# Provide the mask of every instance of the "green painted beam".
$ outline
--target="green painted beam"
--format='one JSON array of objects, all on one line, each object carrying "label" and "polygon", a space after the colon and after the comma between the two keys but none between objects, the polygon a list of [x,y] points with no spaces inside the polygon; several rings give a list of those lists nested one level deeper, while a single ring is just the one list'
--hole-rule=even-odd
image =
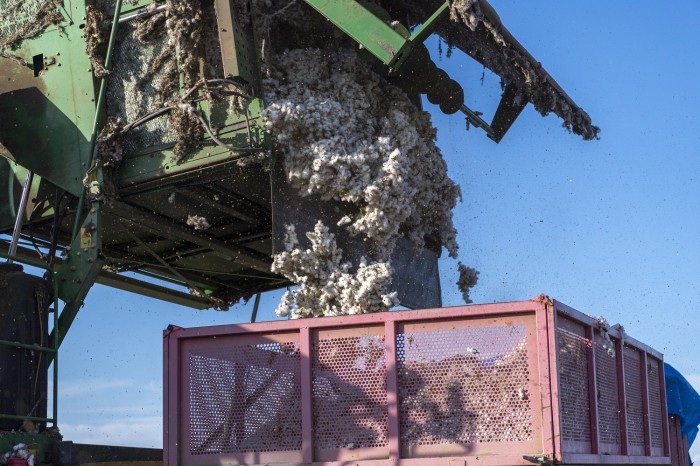
[{"label": "green painted beam", "polygon": [[333,1],[323,0],[304,0],[310,5],[345,33],[356,41],[385,64],[389,65],[399,58],[398,54],[406,44],[407,40],[384,21],[376,16],[356,1],[352,0],[337,0]]},{"label": "green painted beam", "polygon": [[101,206],[97,203],[93,203],[92,207],[83,221],[76,236],[71,243],[68,257],[61,263],[57,270],[56,276],[59,298],[66,303],[59,316],[57,328],[52,331],[51,339],[58,337],[58,345],[60,346],[81,307],[88,292],[97,280],[104,264],[104,259],[101,254],[102,220]]},{"label": "green painted beam", "polygon": [[[13,54],[26,64],[7,58],[0,58],[0,114],[4,123],[0,127],[0,155],[19,164],[74,195],[79,195],[82,188],[82,180],[90,155],[89,142],[92,130],[91,117],[95,112],[95,89],[90,62],[85,52],[84,28],[85,0],[73,0],[65,5],[66,11],[61,11],[67,19],[57,26],[51,26],[35,38],[24,40]],[[33,66],[34,57],[42,57],[43,68],[35,70]]]},{"label": "green painted beam", "polygon": [[441,5],[439,9],[414,32],[409,39],[412,43],[422,43],[430,36],[449,9],[449,2],[446,1]]},{"label": "green painted beam", "polygon": [[206,298],[193,295],[168,288],[139,280],[126,276],[103,270],[97,279],[97,283],[124,291],[136,293],[145,296],[201,310],[211,307],[211,302]]}]

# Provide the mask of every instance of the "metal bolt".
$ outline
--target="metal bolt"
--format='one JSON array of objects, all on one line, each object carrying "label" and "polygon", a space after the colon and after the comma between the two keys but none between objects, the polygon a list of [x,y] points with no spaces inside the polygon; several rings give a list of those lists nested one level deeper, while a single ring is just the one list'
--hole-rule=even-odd
[{"label": "metal bolt", "polygon": [[60,56],[60,52],[56,52],[56,56]]},{"label": "metal bolt", "polygon": [[76,254],[79,258],[81,256],[81,252],[78,251]]},{"label": "metal bolt", "polygon": [[89,69],[88,67],[87,72],[91,72],[92,71],[90,67]]}]

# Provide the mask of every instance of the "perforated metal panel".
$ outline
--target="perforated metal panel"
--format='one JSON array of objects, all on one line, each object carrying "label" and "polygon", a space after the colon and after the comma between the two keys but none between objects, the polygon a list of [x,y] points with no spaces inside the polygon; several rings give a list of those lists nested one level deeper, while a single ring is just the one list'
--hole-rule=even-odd
[{"label": "perforated metal panel", "polygon": [[397,334],[397,366],[398,372],[401,444],[403,448],[419,445],[455,443],[463,444],[491,442],[518,442],[532,439],[533,432],[531,411],[526,330],[524,325],[486,326],[430,331],[413,331]]},{"label": "perforated metal panel", "polygon": [[[166,457],[169,465],[204,466],[214,464],[344,464],[361,466],[390,461],[449,466],[486,461],[490,466],[522,464],[524,456],[545,455],[560,464],[628,464],[665,465],[669,459],[663,449],[669,442],[664,433],[660,354],[613,328],[608,335],[615,343],[624,338],[625,347],[614,355],[609,354],[595,319],[548,301],[538,301],[261,323],[194,329],[176,329],[166,334],[165,361],[172,375],[166,378]],[[651,441],[651,456],[644,450],[646,416],[657,439]],[[628,451],[623,455],[621,414],[627,412]],[[619,369],[625,370],[625,394],[620,393]],[[649,413],[645,413],[646,388],[649,384]],[[624,367],[618,367],[619,358],[624,356]],[[626,410],[619,405],[626,398]]]},{"label": "perforated metal panel", "polygon": [[663,438],[662,405],[660,384],[659,363],[656,359],[649,357],[647,363],[649,395],[649,415],[651,431],[651,446],[655,448],[663,448]]},{"label": "perforated metal panel", "polygon": [[[583,336],[583,328],[569,323],[570,330],[558,328],[559,381],[561,432],[563,440],[582,442],[590,442],[591,438],[587,360],[591,341]],[[561,320],[561,325],[569,321]],[[579,331],[574,333],[575,328]]]},{"label": "perforated metal panel", "polygon": [[[367,335],[367,328],[358,330],[365,335],[333,337],[333,333],[320,336],[313,344],[313,402],[314,444],[316,448],[322,450],[382,447],[387,445],[387,406],[386,383],[386,361],[383,335]],[[380,334],[382,329],[376,329]]]},{"label": "perforated metal panel", "polygon": [[9,40],[26,29],[27,27],[36,25],[36,17],[47,4],[51,3],[51,0],[0,0],[0,43],[4,40]]},{"label": "perforated metal panel", "polygon": [[300,359],[298,344],[292,341],[284,343],[266,343],[226,346],[218,350],[204,349],[191,352],[187,361],[189,368],[189,411],[190,415],[189,452],[193,455],[217,453],[260,452],[295,450],[301,448],[301,418],[299,378]]},{"label": "perforated metal panel", "polygon": [[[142,116],[163,106],[165,102],[160,102],[156,108],[157,93],[166,87],[167,73],[168,66],[176,60],[173,52],[170,56],[160,55],[171,48],[166,34],[153,38],[147,43],[142,43],[133,37],[135,23],[127,23],[120,26],[114,51],[112,68],[107,86],[107,112],[109,117],[121,119],[122,125],[134,121]],[[124,141],[125,148],[129,151],[137,151],[152,146],[176,141],[175,133],[168,127],[167,116],[154,119],[131,131]],[[160,61],[161,66],[153,66]]]},{"label": "perforated metal panel", "polygon": [[604,348],[605,341],[599,333],[595,339],[596,373],[599,425],[599,435],[602,452],[609,454],[620,454],[620,414],[619,405],[616,354]]},{"label": "perforated metal panel", "polygon": [[627,419],[628,439],[632,452],[637,453],[643,453],[645,444],[644,431],[643,402],[641,380],[641,356],[640,352],[626,345],[624,351],[625,379],[625,388],[627,403]]}]

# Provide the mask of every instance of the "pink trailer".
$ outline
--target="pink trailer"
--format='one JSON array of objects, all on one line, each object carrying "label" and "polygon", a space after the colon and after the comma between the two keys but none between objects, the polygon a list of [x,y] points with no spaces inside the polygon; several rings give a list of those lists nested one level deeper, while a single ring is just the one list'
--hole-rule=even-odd
[{"label": "pink trailer", "polygon": [[164,459],[166,465],[350,464],[364,466],[444,464],[449,466],[555,464],[671,464],[662,354],[614,329],[604,332],[596,320],[544,296],[528,301],[361,315],[184,329],[171,326],[165,333]]}]

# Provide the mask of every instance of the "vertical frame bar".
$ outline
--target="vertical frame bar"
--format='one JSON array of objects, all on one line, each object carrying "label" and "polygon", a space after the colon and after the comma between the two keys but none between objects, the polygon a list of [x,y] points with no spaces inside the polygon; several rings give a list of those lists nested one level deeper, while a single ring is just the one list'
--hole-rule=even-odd
[{"label": "vertical frame bar", "polygon": [[[53,354],[53,405],[52,414],[54,427],[58,427],[57,415],[58,411],[57,407],[58,403],[58,353],[59,345],[58,332],[54,332],[53,347],[55,351]],[[52,279],[54,296],[53,317],[53,329],[58,329],[58,311],[59,307],[58,288],[58,283],[56,273],[52,273]]]},{"label": "vertical frame bar", "polygon": [[663,448],[664,456],[670,456],[670,445],[668,421],[667,406],[665,383],[665,377],[664,362],[659,359],[658,364],[659,369],[658,371],[661,402],[662,431],[663,441]]},{"label": "vertical frame bar", "polygon": [[180,395],[181,391],[180,382],[181,377],[180,364],[180,353],[179,340],[176,334],[179,329],[171,326],[165,331],[164,340],[164,408],[165,417],[164,422],[164,450],[163,455],[164,466],[179,464],[181,453],[178,447],[185,442],[181,442],[182,430],[189,430],[189,420],[184,420],[188,429],[180,429]]},{"label": "vertical frame bar", "polygon": [[542,301],[535,313],[537,336],[539,376],[542,404],[542,454],[552,459],[557,459],[557,453],[561,456],[559,414],[559,398],[558,394],[559,376],[557,354],[556,325],[556,305],[551,301]]},{"label": "vertical frame bar", "polygon": [[385,354],[386,362],[387,412],[389,455],[390,462],[397,463],[400,457],[400,431],[398,385],[396,345],[396,322],[392,321],[386,321],[384,328]]},{"label": "vertical frame bar", "polygon": [[591,442],[591,454],[600,454],[598,405],[597,388],[596,366],[595,349],[595,330],[593,326],[586,326],[585,334],[590,343],[588,350],[588,356],[587,363],[589,398],[590,420]]},{"label": "vertical frame bar", "polygon": [[647,353],[644,351],[640,351],[641,356],[640,360],[641,370],[642,395],[643,413],[643,421],[645,449],[645,456],[651,456],[651,428],[650,423],[649,400],[648,371]]},{"label": "vertical frame bar", "polygon": [[169,367],[168,363],[169,359],[169,337],[168,330],[165,330],[163,337],[163,409],[164,416],[163,431],[163,462],[164,466],[168,466],[169,462],[169,440],[170,424],[169,399],[170,394],[169,373]]},{"label": "vertical frame bar", "polygon": [[313,399],[312,392],[313,388],[312,383],[312,333],[309,327],[301,327],[299,336],[301,364],[300,377],[302,421],[302,459],[304,463],[312,463],[314,455],[313,435]]},{"label": "vertical frame bar", "polygon": [[620,426],[620,439],[621,455],[629,455],[629,447],[627,411],[627,405],[625,381],[626,382],[624,364],[624,335],[621,332],[620,339],[615,342],[617,373],[618,403]]}]

